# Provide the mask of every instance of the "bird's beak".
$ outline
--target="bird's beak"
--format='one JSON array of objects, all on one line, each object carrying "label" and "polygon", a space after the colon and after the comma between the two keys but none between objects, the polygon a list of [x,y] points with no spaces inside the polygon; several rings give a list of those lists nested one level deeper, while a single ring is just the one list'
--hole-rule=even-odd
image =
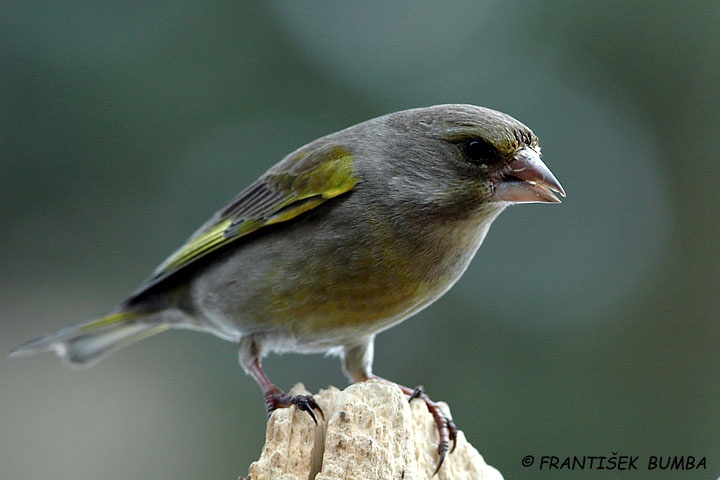
[{"label": "bird's beak", "polygon": [[549,169],[541,160],[539,154],[534,149],[527,147],[520,150],[508,166],[497,179],[495,183],[495,190],[490,201],[518,203],[561,203],[556,193],[565,198],[565,191]]}]

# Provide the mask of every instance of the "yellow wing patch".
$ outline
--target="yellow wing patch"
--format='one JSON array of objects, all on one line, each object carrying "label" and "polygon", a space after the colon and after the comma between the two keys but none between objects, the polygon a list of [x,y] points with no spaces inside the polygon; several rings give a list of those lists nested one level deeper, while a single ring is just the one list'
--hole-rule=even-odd
[{"label": "yellow wing patch", "polygon": [[147,287],[216,250],[265,226],[287,221],[318,206],[327,200],[352,190],[357,182],[354,172],[352,155],[345,149],[335,146],[311,151],[301,151],[277,165],[236,197],[229,207],[217,214],[205,229],[195,234],[190,240],[159,267]]},{"label": "yellow wing patch", "polygon": [[227,240],[225,236],[225,232],[232,223],[232,220],[225,220],[208,229],[200,235],[193,238],[163,264],[162,273],[175,270],[181,266],[209,253],[223,245]]}]

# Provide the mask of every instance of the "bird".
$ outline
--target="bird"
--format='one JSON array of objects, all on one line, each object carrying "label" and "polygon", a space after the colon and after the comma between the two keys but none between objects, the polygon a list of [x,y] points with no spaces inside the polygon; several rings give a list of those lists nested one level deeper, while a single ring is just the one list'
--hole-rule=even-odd
[{"label": "bird", "polygon": [[[220,209],[168,258],[133,293],[102,317],[25,343],[10,353],[13,358],[52,350],[70,366],[90,365],[126,346],[169,329],[186,329],[209,333],[237,344],[239,363],[262,389],[268,416],[275,410],[293,405],[309,413],[315,422],[322,411],[311,395],[288,395],[270,381],[260,362],[269,352],[328,353],[341,357],[342,369],[351,383],[377,378],[372,369],[375,335],[413,316],[439,298],[461,278],[497,216],[510,205],[526,203],[559,203],[566,192],[542,160],[538,137],[526,126],[509,115],[488,108],[465,104],[446,104],[394,112],[355,125],[317,139],[287,155]],[[438,471],[458,430],[421,388],[411,389],[398,384],[409,399],[423,398],[440,431]]]}]

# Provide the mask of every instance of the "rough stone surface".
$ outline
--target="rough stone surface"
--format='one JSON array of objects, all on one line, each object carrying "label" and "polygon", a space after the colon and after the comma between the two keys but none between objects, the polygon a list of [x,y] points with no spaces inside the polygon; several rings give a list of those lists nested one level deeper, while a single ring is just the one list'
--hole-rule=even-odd
[{"label": "rough stone surface", "polygon": [[[326,418],[319,417],[317,427],[308,414],[293,407],[275,411],[267,424],[266,442],[260,458],[250,466],[247,480],[345,480],[356,479],[409,480],[430,479],[437,464],[438,432],[433,419],[422,401],[416,400],[410,403],[397,387],[389,382],[373,380],[349,386],[343,392],[334,387],[320,391],[314,397],[323,410]],[[466,440],[464,435],[460,430],[455,451],[448,455],[435,478],[439,480],[461,479],[474,480],[502,480],[502,475],[494,468],[486,464],[481,456]],[[308,394],[303,385],[297,384],[290,394]],[[447,405],[441,404],[444,411],[449,412]]]}]

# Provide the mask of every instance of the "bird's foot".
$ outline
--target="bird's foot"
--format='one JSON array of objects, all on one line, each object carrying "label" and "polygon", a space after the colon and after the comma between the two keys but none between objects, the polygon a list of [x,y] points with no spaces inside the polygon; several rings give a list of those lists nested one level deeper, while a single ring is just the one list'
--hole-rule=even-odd
[{"label": "bird's foot", "polygon": [[[426,405],[429,412],[434,419],[438,429],[439,437],[438,453],[439,457],[438,463],[433,475],[437,474],[441,467],[448,452],[452,453],[456,447],[457,433],[457,428],[452,419],[443,412],[437,403],[431,400],[425,392],[424,387],[419,386],[412,390],[404,386],[400,386],[404,393],[409,396],[409,401],[416,399],[422,400]],[[452,447],[450,450],[450,442],[452,442]]]},{"label": "bird's foot", "polygon": [[317,426],[318,422],[314,410],[317,410],[322,418],[324,419],[323,411],[311,395],[288,395],[276,387],[273,387],[265,392],[264,396],[265,398],[266,409],[268,413],[268,418],[277,408],[286,408],[295,405],[297,409],[307,412]]},{"label": "bird's foot", "polygon": [[[412,389],[396,383],[403,393],[409,397],[408,400],[410,402],[416,399],[422,400],[435,421],[438,431],[439,437],[438,452],[439,458],[437,466],[433,472],[433,476],[438,473],[448,453],[452,453],[455,450],[458,430],[452,419],[444,413],[437,403],[430,399],[421,385]],[[382,377],[370,374],[363,379],[378,379],[383,380]],[[449,447],[452,441],[452,448]]]}]

